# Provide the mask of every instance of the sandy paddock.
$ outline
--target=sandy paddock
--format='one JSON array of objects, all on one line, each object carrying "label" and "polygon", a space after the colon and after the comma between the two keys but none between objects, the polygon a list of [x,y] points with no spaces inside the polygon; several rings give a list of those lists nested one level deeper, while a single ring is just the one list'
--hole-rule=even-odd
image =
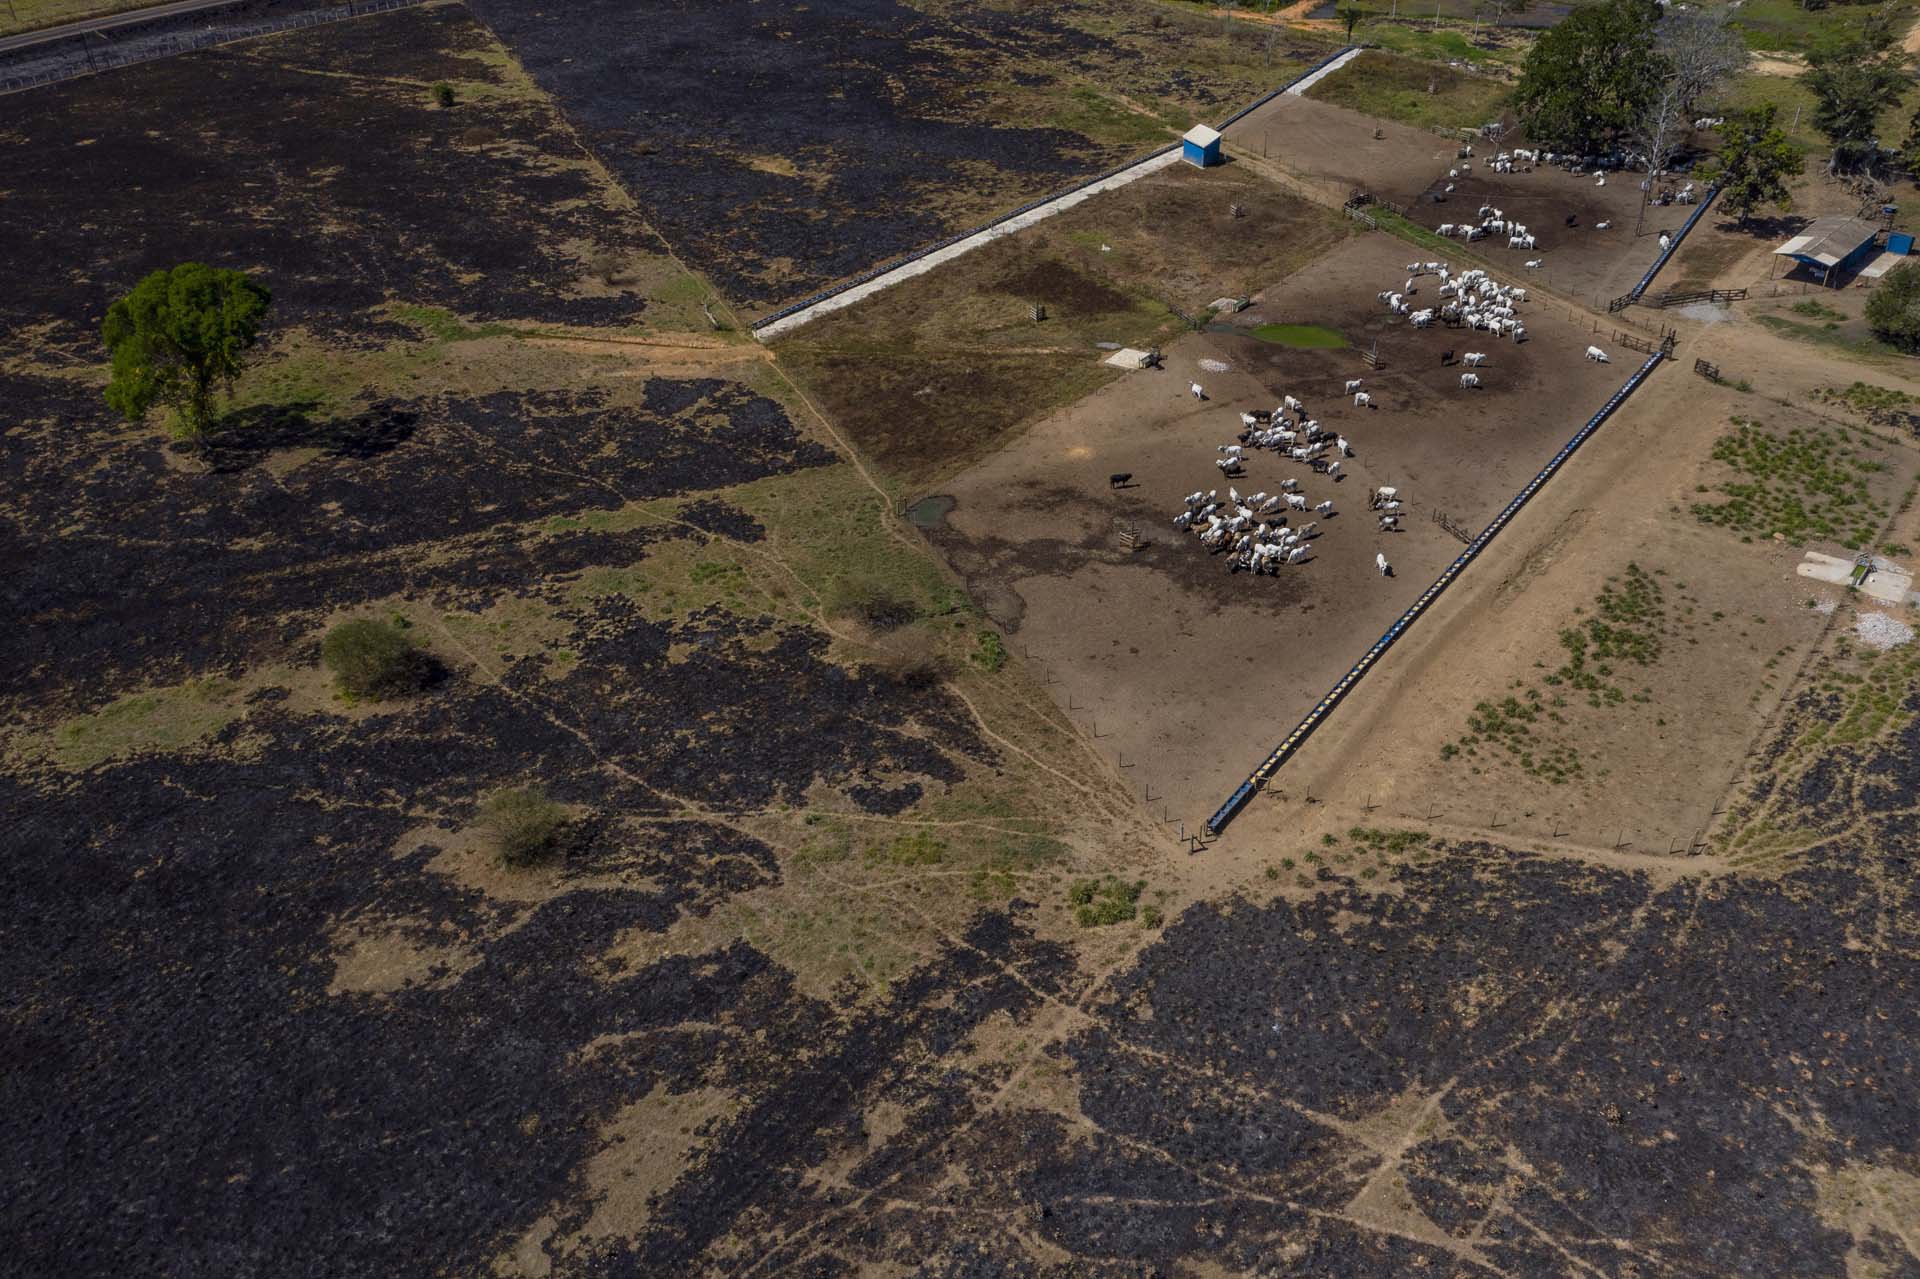
[{"label": "sandy paddock", "polygon": [[[1206,814],[1463,547],[1430,518],[1437,509],[1475,531],[1491,518],[1630,373],[1638,357],[1624,349],[1605,367],[1582,358],[1590,335],[1545,304],[1522,309],[1533,340],[1523,345],[1449,329],[1414,330],[1378,305],[1376,290],[1403,282],[1408,247],[1383,235],[1356,239],[1273,288],[1237,322],[1317,323],[1341,330],[1355,346],[1340,350],[1294,351],[1233,331],[1208,331],[1169,348],[1166,371],[1132,374],[1037,426],[1021,440],[956,478],[946,489],[957,505],[934,538],[984,606],[1012,635],[1013,647],[1044,663],[1057,695],[1139,781],[1195,822]],[[1291,474],[1314,503],[1332,497],[1337,513],[1319,520],[1312,560],[1271,577],[1227,573],[1225,561],[1168,523],[1194,489],[1274,490]],[[1225,481],[1213,464],[1217,445],[1234,442],[1241,410],[1274,406],[1289,391],[1355,446],[1338,484],[1267,452],[1254,455],[1243,478]],[[1404,533],[1381,534],[1365,503],[1369,486],[1396,485],[1413,506]],[[1446,349],[1488,351],[1483,390],[1466,392],[1438,355]],[[1390,365],[1378,374],[1365,368],[1357,352],[1377,336]],[[1342,388],[1351,377],[1364,377],[1375,406],[1356,410]],[[1117,542],[1116,524],[1138,526],[1151,544],[1130,554]],[[1385,551],[1397,575],[1385,581],[1375,572],[1375,551]],[[1107,477],[1130,471],[1133,485],[1114,492]],[[1210,398],[1197,404],[1187,388],[1200,380]],[[1228,373],[1204,371],[1203,358],[1231,365]]]},{"label": "sandy paddock", "polygon": [[[1474,250],[1495,263],[1511,262],[1511,268],[1561,292],[1599,305],[1631,288],[1659,255],[1658,233],[1677,230],[1688,218],[1692,205],[1649,206],[1638,234],[1641,174],[1607,173],[1605,187],[1598,186],[1591,173],[1576,175],[1554,166],[1536,166],[1531,172],[1497,173],[1483,163],[1498,147],[1476,145],[1473,171],[1454,180],[1455,191],[1445,194],[1447,167],[1437,172],[1433,186],[1409,207],[1412,218],[1431,229],[1447,222],[1477,221],[1479,207],[1490,204],[1526,224],[1538,243],[1532,251],[1508,248],[1505,236],[1490,236],[1475,243]],[[1541,259],[1538,271],[1524,271],[1525,260]],[[1526,146],[1524,140],[1509,139],[1506,145]],[[1602,220],[1612,223],[1606,231],[1595,229]]]},{"label": "sandy paddock", "polygon": [[[1551,166],[1538,166],[1528,173],[1496,174],[1484,164],[1504,146],[1527,146],[1525,139],[1512,133],[1501,144],[1475,143],[1472,173],[1456,179],[1453,193],[1444,193],[1448,170],[1458,164],[1456,141],[1305,97],[1282,96],[1235,125],[1227,134],[1228,157],[1245,156],[1249,164],[1278,167],[1331,199],[1359,189],[1408,208],[1410,218],[1431,229],[1448,222],[1476,221],[1479,206],[1491,203],[1525,223],[1538,239],[1535,251],[1508,249],[1504,235],[1479,240],[1472,250],[1490,261],[1582,301],[1601,304],[1631,288],[1659,254],[1658,232],[1679,228],[1691,210],[1686,206],[1648,207],[1643,230],[1635,234],[1640,198],[1638,174],[1608,174],[1606,187]],[[1522,263],[1537,257],[1545,263],[1537,272],[1525,272]],[[1601,221],[1613,222],[1607,232],[1593,229]]]},{"label": "sandy paddock", "polygon": [[1316,188],[1323,197],[1339,202],[1355,189],[1365,189],[1377,197],[1410,205],[1446,167],[1458,144],[1448,138],[1302,96],[1282,95],[1249,114],[1226,131],[1223,150],[1229,163],[1244,157],[1249,164],[1275,167]]}]

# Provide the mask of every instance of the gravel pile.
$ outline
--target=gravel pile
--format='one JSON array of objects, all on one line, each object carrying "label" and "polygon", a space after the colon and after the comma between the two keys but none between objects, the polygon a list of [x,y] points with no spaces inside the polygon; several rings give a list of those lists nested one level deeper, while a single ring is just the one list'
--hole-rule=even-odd
[{"label": "gravel pile", "polygon": [[1860,615],[1856,624],[1856,631],[1861,641],[1874,648],[1884,650],[1910,643],[1914,638],[1914,630],[1909,626],[1884,613],[1875,612]]}]

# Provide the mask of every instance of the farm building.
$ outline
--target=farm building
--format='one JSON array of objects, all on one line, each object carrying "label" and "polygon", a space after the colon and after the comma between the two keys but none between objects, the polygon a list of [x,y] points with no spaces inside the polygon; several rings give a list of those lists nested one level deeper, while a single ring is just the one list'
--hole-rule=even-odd
[{"label": "farm building", "polygon": [[1221,134],[1211,127],[1201,124],[1193,127],[1183,136],[1183,158],[1189,163],[1202,167],[1221,163]]},{"label": "farm building", "polygon": [[1799,266],[1806,267],[1825,284],[1844,283],[1870,263],[1876,264],[1876,241],[1880,228],[1874,223],[1852,217],[1831,216],[1814,219],[1801,234],[1790,239],[1774,251],[1775,256],[1789,259]]}]

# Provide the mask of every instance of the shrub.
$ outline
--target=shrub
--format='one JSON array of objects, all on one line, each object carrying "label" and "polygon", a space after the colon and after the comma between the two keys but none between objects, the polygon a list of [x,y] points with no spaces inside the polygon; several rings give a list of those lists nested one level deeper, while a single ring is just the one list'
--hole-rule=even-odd
[{"label": "shrub", "polygon": [[1920,264],[1908,262],[1896,267],[1885,275],[1869,297],[1866,308],[1866,318],[1873,331],[1884,340],[1906,351],[1920,350]]},{"label": "shrub", "polygon": [[885,586],[870,580],[840,578],[835,581],[829,591],[826,602],[827,610],[832,616],[853,618],[878,631],[891,631],[912,622],[918,617],[918,610],[912,601],[904,599]]},{"label": "shrub", "polygon": [[1143,927],[1151,929],[1158,929],[1164,921],[1164,915],[1161,909],[1157,906],[1150,904],[1140,908],[1140,921]]},{"label": "shrub", "polygon": [[[1140,914],[1139,898],[1145,887],[1145,881],[1123,881],[1108,875],[1103,881],[1081,881],[1073,885],[1069,892],[1069,901],[1076,906],[1075,920],[1082,927],[1100,927],[1136,919]],[[1149,905],[1148,909],[1158,916],[1158,909]]]},{"label": "shrub", "polygon": [[431,90],[434,102],[441,108],[446,109],[454,106],[456,99],[455,92],[451,84],[443,81],[433,85]]},{"label": "shrub", "polygon": [[624,258],[615,250],[602,248],[589,255],[587,263],[590,273],[603,284],[610,287],[615,284],[624,265]]},{"label": "shrub", "polygon": [[999,671],[1005,664],[1008,659],[1008,653],[1001,638],[997,632],[989,629],[983,629],[978,633],[976,650],[972,656],[974,662],[990,673]]},{"label": "shrub", "polygon": [[897,865],[932,865],[942,863],[947,845],[925,829],[898,836],[887,846],[882,854],[885,860]]},{"label": "shrub", "polygon": [[509,866],[524,867],[542,862],[557,849],[568,824],[566,810],[537,787],[504,789],[488,799],[481,809],[482,824],[491,837],[502,861]]},{"label": "shrub", "polygon": [[431,662],[398,624],[364,619],[341,623],[330,630],[322,641],[322,661],[334,674],[342,690],[352,697],[379,700],[418,691],[431,675]]}]

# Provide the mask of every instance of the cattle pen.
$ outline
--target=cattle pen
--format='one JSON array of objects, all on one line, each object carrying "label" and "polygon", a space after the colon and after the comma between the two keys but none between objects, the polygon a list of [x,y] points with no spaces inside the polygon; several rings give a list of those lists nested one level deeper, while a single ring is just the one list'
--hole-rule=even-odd
[{"label": "cattle pen", "polygon": [[1664,345],[1651,355],[1420,595],[1217,809],[1205,824],[1209,834],[1218,837],[1354,687],[1544,485],[1633,392],[1671,351]]}]

